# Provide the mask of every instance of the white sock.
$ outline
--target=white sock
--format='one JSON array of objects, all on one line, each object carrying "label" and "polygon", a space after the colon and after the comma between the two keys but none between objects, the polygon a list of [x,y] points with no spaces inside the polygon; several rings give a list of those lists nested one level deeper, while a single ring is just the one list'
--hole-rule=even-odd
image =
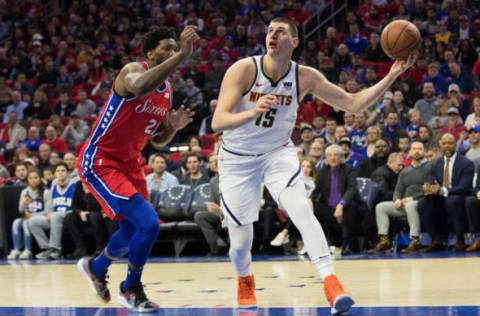
[{"label": "white sock", "polygon": [[228,231],[230,239],[230,249],[229,253],[231,260],[235,267],[239,276],[242,277],[246,277],[251,275],[250,265],[252,260],[251,255],[251,250],[253,239],[253,224],[252,223],[240,226],[228,225]]},{"label": "white sock", "polygon": [[333,263],[326,238],[321,225],[313,214],[307,201],[305,187],[302,181],[297,181],[294,185],[286,188],[282,191],[279,197],[279,201],[281,205],[287,212],[292,221],[298,229],[302,237],[306,249],[313,263],[317,269],[323,280],[328,276],[335,273]]}]

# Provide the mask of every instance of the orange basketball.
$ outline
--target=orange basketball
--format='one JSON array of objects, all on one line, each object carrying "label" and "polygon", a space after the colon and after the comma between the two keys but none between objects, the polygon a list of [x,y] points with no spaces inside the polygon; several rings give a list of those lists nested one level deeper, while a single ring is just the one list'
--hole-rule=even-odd
[{"label": "orange basketball", "polygon": [[383,30],[381,36],[381,46],[384,52],[390,57],[396,59],[406,59],[412,51],[416,50],[420,45],[422,38],[419,30],[414,24],[406,20],[397,20],[388,24]]}]

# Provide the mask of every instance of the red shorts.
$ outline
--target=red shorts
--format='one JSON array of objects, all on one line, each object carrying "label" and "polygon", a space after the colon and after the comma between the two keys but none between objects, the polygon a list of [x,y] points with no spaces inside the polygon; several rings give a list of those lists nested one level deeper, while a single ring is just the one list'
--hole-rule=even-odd
[{"label": "red shorts", "polygon": [[77,164],[77,168],[81,179],[87,186],[90,191],[95,197],[102,207],[102,212],[106,214],[112,219],[121,220],[126,219],[121,214],[121,200],[127,200],[135,194],[138,193],[148,201],[148,193],[146,181],[139,161],[135,159],[128,162],[118,162],[101,155],[97,153],[92,165],[88,164],[83,155],[80,155]]}]

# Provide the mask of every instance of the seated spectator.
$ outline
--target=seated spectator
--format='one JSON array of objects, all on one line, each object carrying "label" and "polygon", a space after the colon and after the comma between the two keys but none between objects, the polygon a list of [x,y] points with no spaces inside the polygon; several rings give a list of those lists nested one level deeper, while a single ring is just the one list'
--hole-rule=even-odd
[{"label": "seated spectator", "polygon": [[359,168],[360,161],[364,159],[364,158],[365,157],[358,153],[353,151],[351,148],[351,142],[349,137],[347,136],[343,136],[339,141],[338,146],[339,144],[342,148],[345,155],[344,160],[346,165],[353,167],[355,169]]},{"label": "seated spectator", "polygon": [[331,117],[327,117],[326,122],[326,128],[324,132],[321,136],[325,139],[328,144],[332,144],[335,143],[335,131],[337,126],[337,122],[335,118]]},{"label": "seated spectator", "polygon": [[465,156],[472,161],[477,165],[480,161],[480,126],[474,125],[476,126],[473,126],[468,130],[469,134],[470,145],[471,145],[470,149],[466,152]]},{"label": "seated spectator", "polygon": [[220,237],[219,232],[221,229],[221,224],[224,219],[224,215],[220,205],[221,205],[219,190],[219,184],[218,167],[217,169],[217,173],[210,181],[210,200],[207,204],[207,211],[199,211],[195,213],[194,220],[200,228],[209,246],[209,252],[207,256],[213,256],[222,255],[227,252],[227,245],[224,240]]},{"label": "seated spectator", "polygon": [[189,77],[188,76],[186,80],[186,84],[182,92],[186,94],[186,98],[183,103],[186,107],[194,111],[200,111],[202,110],[203,102],[203,94],[201,90],[196,86],[195,85],[193,78]]},{"label": "seated spectator", "polygon": [[92,100],[87,97],[87,92],[84,90],[79,90],[78,93],[78,99],[77,104],[75,110],[81,118],[83,118],[94,115],[96,111],[96,105]]},{"label": "seated spectator", "polygon": [[209,103],[210,114],[204,117],[201,124],[198,134],[200,136],[204,135],[205,134],[214,134],[214,132],[212,128],[211,127],[212,117],[213,119],[213,114],[215,111],[218,101],[217,99],[212,99]]},{"label": "seated spectator", "polygon": [[221,58],[217,58],[213,61],[212,68],[208,72],[206,76],[206,80],[204,88],[208,93],[209,97],[215,97],[218,95],[221,83],[224,75],[226,71],[223,65],[223,62]]},{"label": "seated spectator", "polygon": [[412,158],[409,154],[410,146],[410,140],[407,134],[405,133],[401,133],[397,139],[399,139],[398,140],[397,144],[394,144],[394,149],[396,146],[396,150],[395,148],[394,151],[398,151],[401,155],[403,161],[404,167],[408,167],[412,160]]},{"label": "seated spectator", "polygon": [[57,136],[57,132],[55,128],[51,125],[50,125],[46,127],[46,131],[45,135],[47,137],[41,141],[41,144],[47,144],[49,145],[51,149],[56,151],[60,154],[62,155],[66,153],[68,149],[67,143],[61,137]]},{"label": "seated spectator", "polygon": [[475,95],[473,99],[473,113],[469,114],[465,120],[465,124],[466,128],[470,129],[471,127],[476,125],[480,126],[480,95]]},{"label": "seated spectator", "polygon": [[449,86],[448,91],[448,101],[449,101],[451,105],[459,109],[460,115],[463,120],[465,120],[467,116],[470,112],[470,103],[468,99],[469,98],[464,97],[460,90],[459,86],[455,83],[451,83]]},{"label": "seated spectator", "polygon": [[338,144],[342,137],[348,137],[348,132],[344,125],[338,125],[335,130],[335,143]]},{"label": "seated spectator", "polygon": [[157,153],[149,157],[148,164],[152,171],[152,173],[146,176],[146,180],[147,184],[148,192],[152,192],[154,190],[163,191],[171,187],[177,186],[179,183],[177,178],[172,174],[166,170],[167,166],[167,161],[165,157],[161,154]]},{"label": "seated spectator", "polygon": [[346,44],[350,52],[356,54],[362,54],[366,49],[368,45],[368,43],[367,38],[359,33],[359,27],[357,23],[352,23],[350,24],[349,25],[349,30],[350,36],[345,40],[345,44]]},{"label": "seated spectator", "polygon": [[470,76],[464,71],[461,70],[459,63],[455,60],[448,62],[448,67],[451,74],[451,76],[447,78],[447,82],[451,84],[456,84],[460,90],[456,93],[460,93],[468,94],[470,93],[472,89]]},{"label": "seated spectator", "polygon": [[20,162],[15,165],[14,177],[13,179],[9,179],[9,181],[3,185],[9,184],[7,185],[20,186],[24,186],[28,185],[27,180],[28,167],[27,166],[24,162]]},{"label": "seated spectator", "polygon": [[214,177],[218,174],[218,154],[214,152],[213,152],[207,157],[208,163],[208,169],[206,172],[208,176],[210,179]]},{"label": "seated spectator", "polygon": [[[14,247],[6,259],[13,260],[18,258],[23,259],[28,259],[32,258],[32,251],[31,234],[28,222],[35,217],[42,217],[47,211],[45,208],[45,202],[47,201],[49,193],[44,187],[42,182],[40,173],[38,169],[32,169],[28,171],[27,178],[28,186],[21,191],[19,202],[19,207],[18,209],[20,217],[15,220],[12,225],[12,235]],[[21,253],[22,247],[24,249]]]},{"label": "seated spectator", "polygon": [[386,55],[381,47],[380,42],[380,37],[379,33],[375,32],[371,32],[369,38],[369,42],[365,52],[365,60],[369,61],[380,62],[385,62],[389,61],[389,57]]},{"label": "seated spectator", "polygon": [[423,86],[423,98],[419,100],[415,103],[415,108],[420,111],[421,115],[421,122],[426,123],[430,122],[431,118],[435,116],[437,112],[438,105],[438,101],[435,95],[435,88],[433,83],[429,82],[425,82]]},{"label": "seated spectator", "polygon": [[401,90],[398,90],[394,91],[392,100],[393,102],[392,107],[394,111],[398,113],[401,125],[402,126],[406,127],[409,123],[408,113],[410,109],[407,107],[404,101],[404,96],[402,91]]},{"label": "seated spectator", "polygon": [[65,91],[60,93],[59,100],[54,109],[54,114],[56,114],[62,117],[68,117],[75,109],[75,105],[70,102],[70,96],[68,92]]},{"label": "seated spectator", "polygon": [[10,113],[12,112],[16,112],[18,116],[17,116],[19,121],[22,121],[24,116],[24,110],[28,107],[28,103],[22,101],[22,94],[18,91],[14,91],[11,93],[12,103],[13,104],[8,105],[6,109],[6,111],[3,116],[3,122],[7,124],[10,120]]},{"label": "seated spectator", "polygon": [[414,108],[415,109],[410,109],[408,112],[408,117],[409,123],[407,127],[406,126],[406,131],[410,140],[416,139],[418,137],[420,126],[421,114],[418,110]]},{"label": "seated spectator", "polygon": [[22,143],[26,138],[27,134],[26,130],[23,126],[19,124],[18,120],[18,116],[17,112],[13,111],[11,111],[8,116],[8,135],[9,141],[6,145],[6,149],[9,150],[14,149]]},{"label": "seated spectator", "polygon": [[313,143],[314,134],[311,126],[307,124],[306,124],[302,127],[301,132],[301,143],[298,145],[303,148],[305,152],[305,155],[308,156],[309,154],[310,145]]},{"label": "seated spectator", "polygon": [[201,172],[200,163],[200,159],[198,154],[191,152],[186,153],[184,158],[186,163],[185,165],[187,173],[183,175],[180,179],[179,184],[190,185],[192,189],[203,183],[208,183],[210,180],[208,176]]},{"label": "seated spectator", "polygon": [[357,171],[357,177],[369,178],[375,170],[387,163],[388,155],[390,149],[389,145],[387,141],[383,139],[378,139],[375,143],[375,153],[370,157],[366,159],[362,160]]},{"label": "seated spectator", "polygon": [[437,115],[432,117],[428,123],[428,126],[436,133],[437,133],[442,129],[448,125],[448,110],[451,106],[451,102],[448,100],[442,100],[438,107]]},{"label": "seated spectator", "polygon": [[344,164],[343,161],[344,153],[340,146],[333,144],[326,148],[326,165],[318,172],[315,184],[315,189],[311,196],[314,206],[315,212],[318,217],[327,237],[329,244],[337,246],[342,245],[342,255],[352,254],[351,242],[354,236],[358,233],[362,234],[363,223],[368,217],[368,210],[359,197],[353,168]]},{"label": "seated spectator", "polygon": [[439,131],[440,135],[442,135],[446,133],[451,133],[455,138],[457,141],[459,138],[461,133],[467,131],[466,127],[461,123],[461,120],[459,112],[457,108],[455,107],[450,107],[447,112],[448,114],[448,121],[447,126],[443,128]]},{"label": "seated spectator", "polygon": [[344,124],[343,124],[348,133],[350,133],[353,129],[355,125],[355,115],[352,113],[345,112],[344,115]]},{"label": "seated spectator", "polygon": [[33,118],[37,118],[43,120],[49,118],[51,114],[50,108],[48,104],[48,100],[47,96],[44,92],[40,90],[36,90],[34,94],[33,101],[28,107],[26,107],[23,113],[24,115],[24,120],[29,120]]},{"label": "seated spectator", "polygon": [[49,160],[49,165],[51,166],[55,166],[61,161],[60,156],[58,152],[54,150],[53,149],[50,153]]},{"label": "seated spectator", "polygon": [[319,136],[324,133],[325,129],[325,126],[326,122],[323,116],[319,115],[315,115],[313,118],[312,133],[313,131],[314,136]]},{"label": "seated spectator", "polygon": [[63,157],[63,161],[67,166],[69,180],[73,182],[78,182],[76,181],[80,180],[76,166],[77,158],[76,154],[74,152],[68,151]]},{"label": "seated spectator", "polygon": [[66,141],[68,146],[69,150],[74,150],[81,143],[86,141],[88,137],[90,132],[90,128],[86,122],[82,119],[77,111],[71,113],[70,121],[63,131],[61,138]]},{"label": "seated spectator", "polygon": [[395,138],[399,137],[398,136],[402,131],[402,127],[400,122],[399,115],[397,112],[389,112],[387,116],[387,121],[384,129],[384,133],[386,137],[390,144],[392,144]]},{"label": "seated spectator", "polygon": [[398,178],[398,174],[403,168],[403,159],[400,153],[390,153],[386,164],[376,169],[371,175],[370,179],[377,183],[378,183],[378,190],[376,200],[378,202],[388,201],[392,200],[394,191]]},{"label": "seated spectator", "polygon": [[[63,222],[67,213],[71,211],[71,206],[75,187],[75,183],[70,181],[68,177],[68,172],[67,165],[63,162],[59,162],[55,167],[54,171],[56,183],[52,185],[52,189],[48,191],[48,196],[45,200],[45,212],[44,216],[37,216],[29,220],[29,228],[42,251],[36,255],[36,259],[61,259]],[[46,230],[50,230],[50,234],[47,238]]]},{"label": "seated spectator", "polygon": [[[468,252],[475,252],[480,249],[480,195],[480,178],[478,174],[480,170],[476,167],[477,173],[475,186],[473,192],[473,196],[471,195],[466,197],[465,206],[466,211],[470,229],[470,231],[473,235],[474,241],[466,250]],[[475,134],[480,135],[478,132]]]},{"label": "seated spectator", "polygon": [[51,189],[54,178],[54,175],[51,167],[49,166],[45,167],[44,167],[42,171],[42,182],[44,183],[45,187],[46,188],[50,190]]},{"label": "seated spectator", "polygon": [[40,137],[39,130],[36,126],[31,126],[28,130],[27,138],[24,142],[23,140],[22,146],[25,146],[28,150],[33,151],[38,151],[38,147],[40,146],[41,141]]},{"label": "seated spectator", "polygon": [[345,44],[340,44],[335,50],[333,57],[334,64],[337,69],[341,69],[345,67],[350,67],[351,65],[351,58],[348,46]]},{"label": "seated spectator", "polygon": [[365,149],[366,145],[366,134],[368,127],[366,124],[367,112],[363,112],[355,115],[355,124],[352,129],[349,133],[349,136],[352,142],[352,149],[356,152],[363,153]]},{"label": "seated spectator", "polygon": [[64,220],[65,229],[71,237],[75,245],[75,250],[71,253],[67,255],[67,258],[72,259],[80,258],[89,254],[86,235],[93,236],[95,243],[95,254],[100,253],[105,247],[109,238],[117,229],[117,223],[106,215],[102,214],[100,205],[84,183],[79,180],[75,184],[75,188],[72,200],[72,212],[67,213]]},{"label": "seated spectator", "polygon": [[49,160],[51,149],[50,145],[46,143],[41,143],[38,150],[39,158],[39,162],[38,167],[41,171],[42,169],[48,166],[50,166],[49,161]]},{"label": "seated spectator", "polygon": [[434,142],[434,139],[433,132],[429,126],[425,125],[421,125],[419,128],[418,136],[418,140],[424,143],[425,147],[428,151],[428,148],[432,146]]},{"label": "seated spectator", "polygon": [[[309,158],[313,163],[316,169],[318,170],[322,167],[323,167],[325,160],[324,151],[324,147],[325,143],[320,141],[315,140],[310,146],[309,154]],[[303,161],[305,157],[300,157],[299,155],[299,161]],[[322,139],[323,141],[323,138],[319,138]]]},{"label": "seated spectator", "polygon": [[411,241],[409,245],[402,253],[412,254],[418,252],[422,247],[419,239],[421,226],[418,211],[418,199],[423,196],[422,186],[425,180],[430,175],[430,166],[424,159],[425,152],[423,143],[417,141],[412,143],[410,154],[413,159],[411,165],[400,172],[391,201],[385,201],[378,204],[375,209],[378,232],[380,241],[374,249],[372,253],[383,253],[391,250],[392,244],[389,234],[389,217],[406,217],[410,228],[410,233]]},{"label": "seated spectator", "polygon": [[432,82],[434,86],[436,92],[440,94],[445,94],[447,93],[448,83],[447,79],[441,74],[440,75],[439,64],[436,62],[434,62],[428,65],[428,76],[423,80],[422,85],[423,85],[427,82]]},{"label": "seated spectator", "polygon": [[465,197],[471,194],[474,174],[475,171],[473,162],[466,158],[456,153],[456,143],[454,135],[447,133],[442,135],[439,142],[443,157],[434,161],[431,166],[430,175],[428,181],[423,184],[423,191],[425,196],[420,199],[418,205],[421,221],[432,239],[432,244],[424,249],[425,252],[437,251],[443,249],[443,243],[447,240],[448,234],[448,222],[452,221],[457,240],[453,251],[464,251],[466,247],[464,240],[464,235],[468,230],[468,223],[465,208]]}]

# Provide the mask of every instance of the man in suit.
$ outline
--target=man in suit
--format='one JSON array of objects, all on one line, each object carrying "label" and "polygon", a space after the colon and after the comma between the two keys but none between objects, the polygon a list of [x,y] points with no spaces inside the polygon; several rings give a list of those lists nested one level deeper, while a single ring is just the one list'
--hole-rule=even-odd
[{"label": "man in suit", "polygon": [[357,235],[363,237],[367,226],[371,219],[369,216],[367,206],[362,202],[358,193],[354,171],[353,167],[344,164],[344,154],[342,148],[336,144],[332,144],[326,148],[326,165],[319,170],[316,178],[315,189],[312,194],[312,198],[316,215],[325,230],[326,235],[331,244],[338,245],[343,244],[342,255],[351,254],[351,243],[354,236]]},{"label": "man in suit", "polygon": [[376,202],[389,201],[393,199],[393,195],[397,181],[399,172],[403,169],[403,159],[401,153],[391,153],[389,156],[386,164],[376,169],[372,174],[370,178],[379,184]]},{"label": "man in suit", "polygon": [[425,183],[422,188],[425,196],[419,200],[418,208],[420,212],[420,216],[421,220],[432,239],[432,244],[428,247],[424,248],[425,253],[442,249],[442,242],[446,240],[448,236],[448,225],[449,219],[453,224],[457,239],[454,251],[465,251],[465,245],[463,236],[468,230],[468,223],[465,208],[465,204],[466,196],[471,195],[474,172],[474,163],[467,158],[456,153],[456,141],[454,135],[447,133],[441,136],[439,143],[444,156],[432,162],[429,181]]},{"label": "man in suit", "polygon": [[390,151],[389,144],[385,139],[378,139],[375,144],[375,153],[372,157],[362,160],[358,169],[357,170],[357,177],[370,178],[373,172],[380,167],[386,164],[387,162],[389,151]]}]

